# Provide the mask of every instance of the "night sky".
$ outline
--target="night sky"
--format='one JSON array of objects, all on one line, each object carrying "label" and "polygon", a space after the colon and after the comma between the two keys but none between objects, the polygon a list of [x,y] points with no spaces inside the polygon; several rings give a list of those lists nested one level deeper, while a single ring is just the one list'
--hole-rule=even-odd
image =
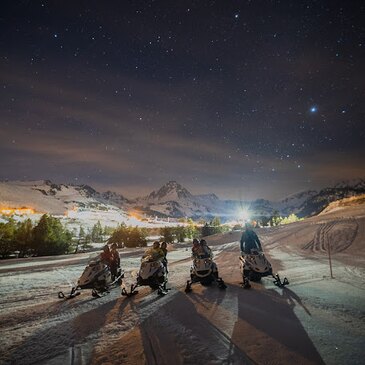
[{"label": "night sky", "polygon": [[216,192],[221,198],[249,199],[258,197],[276,199],[306,189],[317,189],[344,179],[365,177],[365,3],[361,1],[203,1],[12,1],[0,2],[0,180],[47,179],[61,183],[88,184],[102,191],[110,189],[131,197],[146,194],[169,180],[176,180],[194,193]]}]

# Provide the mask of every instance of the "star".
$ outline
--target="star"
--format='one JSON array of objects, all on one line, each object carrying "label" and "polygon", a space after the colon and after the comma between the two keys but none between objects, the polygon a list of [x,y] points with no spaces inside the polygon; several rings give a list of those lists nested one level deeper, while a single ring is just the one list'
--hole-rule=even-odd
[{"label": "star", "polygon": [[318,108],[316,106],[312,106],[310,109],[310,112],[313,113],[317,112]]}]

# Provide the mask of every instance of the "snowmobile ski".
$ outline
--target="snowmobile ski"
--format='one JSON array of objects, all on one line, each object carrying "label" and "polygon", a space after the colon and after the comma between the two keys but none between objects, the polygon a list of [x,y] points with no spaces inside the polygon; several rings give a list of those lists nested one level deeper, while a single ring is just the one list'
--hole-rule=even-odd
[{"label": "snowmobile ski", "polygon": [[289,282],[287,278],[285,276],[282,282],[281,279],[279,275],[280,274],[275,274],[277,275],[273,275],[274,279],[275,279],[273,283],[275,283],[273,284],[281,288],[282,288],[289,284]]},{"label": "snowmobile ski", "polygon": [[77,290],[77,287],[72,287],[70,294],[66,295],[62,292],[63,291],[58,292],[58,298],[61,299],[71,299],[81,294],[80,291]]}]

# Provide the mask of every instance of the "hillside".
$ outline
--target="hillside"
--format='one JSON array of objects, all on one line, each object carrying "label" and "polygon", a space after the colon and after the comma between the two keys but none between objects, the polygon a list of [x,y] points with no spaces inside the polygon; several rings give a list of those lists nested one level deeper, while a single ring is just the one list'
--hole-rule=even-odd
[{"label": "hillside", "polygon": [[11,211],[17,208],[27,208],[36,214],[25,214],[25,216],[29,216],[34,219],[38,219],[40,215],[46,213],[62,217],[69,226],[79,228],[80,224],[88,228],[99,220],[104,225],[115,226],[123,222],[134,226],[140,222],[133,218],[128,216],[126,212],[119,207],[121,198],[120,195],[105,193],[105,195],[99,193],[89,186],[85,185],[77,185],[55,184],[48,180],[40,181],[24,181],[0,182],[0,208],[1,212]]}]

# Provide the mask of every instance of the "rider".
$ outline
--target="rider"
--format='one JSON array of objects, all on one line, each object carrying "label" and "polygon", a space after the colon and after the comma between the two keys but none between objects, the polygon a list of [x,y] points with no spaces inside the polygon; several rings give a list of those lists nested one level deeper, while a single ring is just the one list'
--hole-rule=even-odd
[{"label": "rider", "polygon": [[103,251],[100,255],[100,257],[101,261],[107,265],[108,265],[109,269],[111,267],[112,259],[112,254],[110,250],[108,245],[106,245],[103,247]]},{"label": "rider", "polygon": [[111,265],[110,267],[113,280],[117,277],[118,271],[119,266],[120,268],[120,257],[119,253],[117,249],[117,244],[115,243],[114,242],[111,246],[111,251],[110,249],[111,257]]},{"label": "rider", "polygon": [[201,250],[201,247],[198,239],[194,238],[192,243],[193,245],[192,250],[192,254],[193,256],[197,256],[198,255],[200,250]]},{"label": "rider", "polygon": [[251,253],[251,249],[256,249],[262,252],[262,248],[261,243],[257,235],[253,230],[252,224],[246,222],[245,226],[245,230],[242,234],[240,242],[240,246],[241,252],[245,254],[249,254]]},{"label": "rider", "polygon": [[143,257],[150,256],[151,256],[154,261],[163,260],[164,256],[165,258],[164,252],[160,247],[160,243],[157,241],[156,240],[153,244],[152,248],[148,249],[145,253]]},{"label": "rider", "polygon": [[214,257],[213,256],[212,252],[210,248],[207,244],[207,242],[203,239],[201,239],[200,244],[205,255],[210,257]]},{"label": "rider", "polygon": [[192,255],[195,257],[201,256],[208,257],[213,257],[212,252],[208,245],[207,244],[207,243],[203,238],[200,242],[196,239],[193,240]]},{"label": "rider", "polygon": [[160,247],[164,254],[164,257],[162,261],[165,267],[167,272],[168,272],[167,267],[168,260],[167,259],[167,243],[164,241],[163,241],[160,246]]}]

